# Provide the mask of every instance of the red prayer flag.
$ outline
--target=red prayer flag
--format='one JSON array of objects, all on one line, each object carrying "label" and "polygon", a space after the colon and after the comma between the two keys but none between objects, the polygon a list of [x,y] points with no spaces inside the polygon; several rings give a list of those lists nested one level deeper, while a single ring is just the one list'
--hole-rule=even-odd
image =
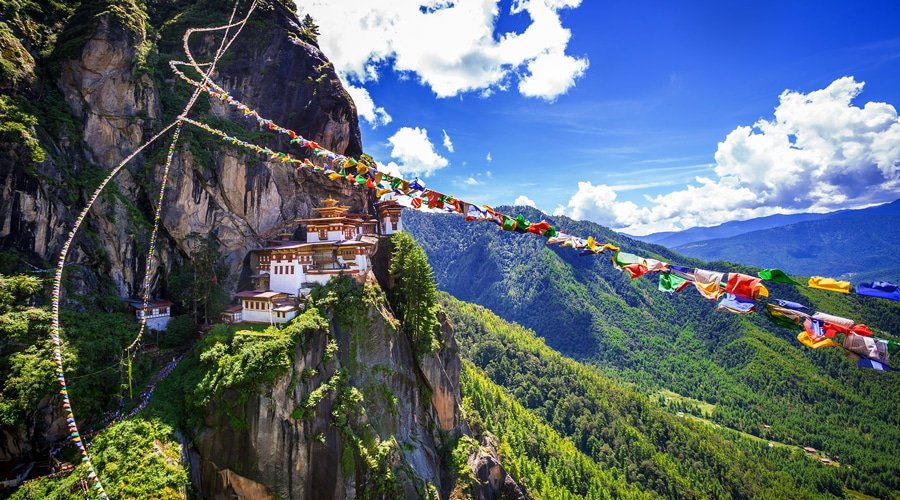
[{"label": "red prayer flag", "polygon": [[726,286],[725,290],[727,293],[731,293],[739,297],[754,299],[757,291],[762,280],[760,278],[738,273],[729,273],[729,277]]}]

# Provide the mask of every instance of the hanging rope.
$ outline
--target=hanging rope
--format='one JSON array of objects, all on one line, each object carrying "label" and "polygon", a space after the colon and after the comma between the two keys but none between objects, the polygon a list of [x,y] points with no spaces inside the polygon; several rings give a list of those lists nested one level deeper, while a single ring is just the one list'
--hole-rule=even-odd
[{"label": "hanging rope", "polygon": [[[69,438],[80,450],[89,478],[93,484],[91,488],[100,498],[107,499],[108,495],[95,471],[87,449],[81,438],[69,396],[62,357],[61,326],[59,313],[62,284],[62,276],[69,250],[85,219],[102,191],[121,170],[135,157],[174,127],[176,131],[172,140],[164,169],[163,178],[154,218],[154,225],[144,282],[144,307],[149,301],[149,273],[155,249],[161,212],[169,171],[182,125],[180,118],[189,112],[202,92],[198,87],[193,94],[179,117],[137,148],[110,171],[93,192],[86,205],[79,214],[62,247],[54,277],[51,298],[52,315],[51,320],[51,337],[54,361],[57,366],[57,375],[69,432]],[[187,48],[189,35],[198,31],[211,31],[226,30],[223,40],[207,72],[200,72],[206,82],[214,70],[217,62],[238,35],[257,5],[255,0],[251,5],[244,19],[237,23],[232,22],[237,6],[236,2],[229,24],[215,28],[193,29],[187,31],[182,41]],[[146,326],[146,317],[144,317],[137,337],[126,349],[129,359],[129,386],[131,386],[130,350],[139,342]],[[240,27],[226,45],[227,32],[231,27]]]}]

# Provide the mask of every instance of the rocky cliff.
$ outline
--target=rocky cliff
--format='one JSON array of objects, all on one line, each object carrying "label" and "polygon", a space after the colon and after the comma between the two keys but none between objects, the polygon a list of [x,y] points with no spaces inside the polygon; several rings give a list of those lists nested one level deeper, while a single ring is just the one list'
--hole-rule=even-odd
[{"label": "rocky cliff", "polygon": [[524,498],[524,491],[502,467],[495,440],[486,435],[479,444],[473,439],[460,410],[460,362],[452,327],[445,319],[439,333],[439,348],[429,353],[416,353],[408,336],[402,330],[373,274],[363,287],[330,286],[315,299],[316,308],[298,321],[309,326],[321,313],[325,321],[315,329],[307,326],[293,350],[291,367],[271,384],[260,385],[250,392],[228,391],[211,403],[191,440],[190,468],[195,489],[205,498],[451,498]]},{"label": "rocky cliff", "polygon": [[[167,61],[181,56],[182,35],[187,28],[226,24],[233,4],[229,1],[157,2],[93,0],[80,3],[74,10],[59,10],[27,4],[19,11],[2,14],[0,25],[3,60],[0,99],[0,247],[6,255],[45,267],[53,263],[74,218],[104,174],[180,112],[192,90],[173,75]],[[213,235],[234,276],[238,276],[246,251],[289,226],[294,218],[310,216],[319,199],[332,195],[359,211],[369,208],[364,192],[227,147],[198,129],[187,128],[179,142],[162,219],[162,239],[153,277],[155,294],[166,295],[167,276],[174,262],[187,253],[187,234]],[[220,63],[214,78],[230,92],[260,112],[335,151],[358,155],[362,152],[355,106],[314,39],[301,32],[293,11],[276,0],[263,1]],[[147,252],[153,207],[169,136],[164,137],[127,166],[96,204],[71,255],[70,290],[90,295],[102,288],[121,297],[138,293]],[[202,96],[191,115],[227,127],[261,144],[298,154],[286,142],[256,130],[257,126]],[[207,60],[220,42],[216,34],[197,34],[190,42],[200,61]],[[29,36],[28,27],[40,22],[43,30],[57,30],[49,37]],[[238,1],[238,13],[245,12],[250,2]],[[44,9],[43,18],[29,9]]]}]

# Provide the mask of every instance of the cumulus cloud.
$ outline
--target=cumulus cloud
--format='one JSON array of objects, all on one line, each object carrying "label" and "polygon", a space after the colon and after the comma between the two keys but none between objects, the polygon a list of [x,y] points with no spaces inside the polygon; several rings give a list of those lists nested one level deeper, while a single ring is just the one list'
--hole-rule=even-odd
[{"label": "cumulus cloud", "polygon": [[[488,162],[492,162],[492,156],[491,152],[488,152],[486,156],[486,161]],[[489,174],[490,174],[489,170],[488,173]]]},{"label": "cumulus cloud", "polygon": [[825,88],[806,93],[788,90],[782,93],[771,120],[761,119],[751,126],[738,126],[719,143],[715,156],[714,176],[695,177],[695,182],[684,189],[648,198],[648,206],[638,207],[635,203],[618,201],[613,187],[582,182],[568,203],[567,213],[576,218],[588,218],[635,234],[717,224],[730,220],[752,218],[776,213],[819,212],[866,206],[896,199],[900,190],[900,119],[893,105],[869,101],[861,107],[853,104],[865,85],[851,77],[844,77],[836,80]]},{"label": "cumulus cloud", "polygon": [[397,167],[400,173],[429,176],[436,171],[445,167],[449,164],[448,160],[437,153],[434,144],[429,140],[426,129],[420,128],[402,127],[387,140],[393,148],[390,153],[391,157],[397,160]]},{"label": "cumulus cloud", "polygon": [[351,85],[352,84],[343,84],[356,105],[358,116],[368,122],[374,128],[380,125],[386,125],[392,121],[392,118],[383,107],[376,106],[367,89],[363,87]]},{"label": "cumulus cloud", "polygon": [[473,177],[469,176],[465,181],[462,181],[467,185],[477,185],[481,183]]},{"label": "cumulus cloud", "polygon": [[440,97],[448,97],[472,91],[485,95],[508,89],[513,81],[518,80],[518,89],[523,95],[551,100],[566,92],[584,72],[588,65],[588,59],[565,54],[572,33],[561,23],[560,10],[577,8],[582,0],[514,0],[508,14],[527,14],[530,23],[521,31],[497,32],[496,27],[500,13],[499,0],[312,0],[300,4],[300,13],[312,15],[321,28],[319,43],[341,74],[361,83],[378,79],[380,70],[388,66],[400,73],[414,75]]},{"label": "cumulus cloud", "polygon": [[454,152],[454,146],[451,140],[451,139],[446,131],[442,129],[443,137],[443,145],[450,153]]},{"label": "cumulus cloud", "polygon": [[536,203],[525,195],[520,195],[514,200],[513,205],[516,206],[527,206],[531,207],[536,208]]}]

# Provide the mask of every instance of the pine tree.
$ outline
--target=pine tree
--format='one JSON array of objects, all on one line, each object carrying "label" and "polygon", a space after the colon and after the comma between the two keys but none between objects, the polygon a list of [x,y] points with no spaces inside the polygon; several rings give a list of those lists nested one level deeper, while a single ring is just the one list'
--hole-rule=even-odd
[{"label": "pine tree", "polygon": [[390,241],[393,247],[390,267],[389,271],[394,282],[392,293],[393,305],[401,321],[403,330],[409,335],[419,353],[429,352],[436,347],[435,332],[439,326],[437,315],[437,291],[432,270],[422,249],[407,233],[400,232],[393,235]]}]

